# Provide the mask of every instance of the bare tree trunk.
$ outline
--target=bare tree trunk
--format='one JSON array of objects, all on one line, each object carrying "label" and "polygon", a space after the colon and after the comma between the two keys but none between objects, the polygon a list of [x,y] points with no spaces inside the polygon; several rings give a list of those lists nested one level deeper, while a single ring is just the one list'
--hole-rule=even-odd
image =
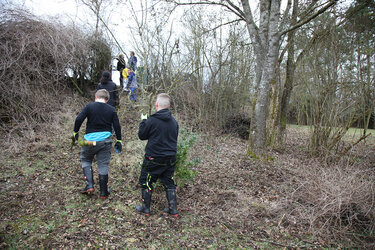
[{"label": "bare tree trunk", "polygon": [[[278,31],[280,20],[280,1],[271,1],[269,8],[262,9],[261,18],[265,23],[260,24],[260,37],[265,40],[257,46],[263,45],[261,50],[258,50],[256,58],[257,69],[256,76],[259,81],[258,94],[256,100],[253,118],[251,122],[252,123],[250,132],[251,140],[249,140],[248,153],[258,149],[261,150],[266,146],[266,137],[267,125],[266,123],[268,114],[269,102],[269,94],[272,81],[274,79],[276,62],[278,56],[280,40],[280,35]],[[267,7],[265,2],[269,2],[264,0],[261,4]],[[264,26],[266,22],[269,26]],[[252,30],[248,27],[249,32]]]},{"label": "bare tree trunk", "polygon": [[[295,35],[295,30],[288,33],[288,55],[286,69],[286,77],[281,99],[280,102],[280,121],[278,132],[278,141],[282,145],[284,139],[287,121],[287,117],[289,102],[293,87],[294,83],[294,76],[296,67],[296,63],[294,59],[295,49],[294,41]],[[294,0],[293,4],[293,8],[291,24],[293,25],[297,22],[298,0]]]},{"label": "bare tree trunk", "polygon": [[[266,123],[268,114],[269,102],[269,97],[270,87],[275,73],[274,69],[277,58],[278,53],[278,45],[274,44],[271,48],[269,55],[265,64],[264,77],[262,77],[259,88],[259,96],[256,103],[254,112],[255,124],[255,136],[254,145],[248,145],[251,147],[255,147],[259,149],[263,149],[266,144]],[[277,49],[274,48],[277,47]]]}]

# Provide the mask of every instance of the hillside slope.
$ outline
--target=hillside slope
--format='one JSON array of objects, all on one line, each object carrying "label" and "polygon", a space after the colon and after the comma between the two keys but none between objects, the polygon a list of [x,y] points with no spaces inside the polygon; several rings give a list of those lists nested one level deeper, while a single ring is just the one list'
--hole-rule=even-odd
[{"label": "hillside slope", "polygon": [[[134,207],[140,200],[140,191],[138,185],[138,179],[145,143],[136,138],[140,112],[145,108],[139,104],[133,106],[123,94],[119,112],[125,145],[122,154],[113,154],[110,165],[109,181],[112,192],[107,200],[99,200],[97,176],[95,177],[96,189],[93,196],[82,195],[77,192],[84,184],[79,158],[79,147],[70,148],[69,138],[71,134],[75,115],[79,110],[72,110],[70,105],[66,104],[66,112],[56,121],[54,134],[49,130],[47,139],[32,143],[24,152],[12,155],[3,155],[0,160],[2,175],[0,181],[1,195],[0,216],[1,248],[134,248],[167,249],[188,248],[309,248],[364,246],[374,247],[375,238],[373,234],[360,236],[355,242],[341,238],[334,238],[315,228],[311,228],[308,222],[310,218],[303,218],[294,194],[298,195],[299,177],[306,167],[312,168],[320,164],[319,160],[305,158],[305,150],[306,132],[294,128],[288,130],[289,140],[284,153],[270,152],[268,157],[260,160],[253,160],[245,155],[247,142],[228,135],[213,136],[202,134],[191,152],[191,157],[201,159],[201,163],[194,168],[198,173],[194,183],[190,183],[177,190],[180,219],[171,218],[163,213],[163,209],[166,204],[165,194],[160,185],[156,187],[151,203],[152,215],[148,218],[136,213]],[[357,157],[365,166],[374,163],[359,154]],[[98,173],[95,165],[94,172]]]}]

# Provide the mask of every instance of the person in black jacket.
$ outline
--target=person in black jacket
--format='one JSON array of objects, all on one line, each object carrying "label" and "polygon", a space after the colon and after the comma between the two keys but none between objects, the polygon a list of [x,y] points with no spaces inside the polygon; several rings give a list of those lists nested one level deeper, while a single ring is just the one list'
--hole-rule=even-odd
[{"label": "person in black jacket", "polygon": [[111,73],[108,71],[104,71],[102,74],[102,76],[100,82],[97,87],[97,90],[104,89],[105,89],[109,92],[110,96],[109,101],[108,99],[108,104],[116,108],[118,108],[119,104],[118,90],[116,84],[112,81],[111,77]]},{"label": "person in black jacket", "polygon": [[85,107],[76,118],[74,126],[73,140],[78,140],[78,133],[83,122],[87,117],[86,129],[86,133],[84,137],[85,141],[95,142],[94,146],[83,146],[81,149],[80,158],[86,183],[86,187],[81,190],[81,193],[88,194],[94,192],[94,187],[92,166],[92,162],[95,154],[98,166],[100,191],[100,198],[105,198],[109,195],[108,182],[108,166],[111,157],[112,139],[112,127],[114,128],[117,140],[115,146],[116,152],[120,153],[122,149],[121,132],[121,128],[117,114],[116,109],[110,105],[107,104],[110,95],[107,90],[101,89],[96,92],[95,97],[95,102],[87,104]]},{"label": "person in black jacket", "polygon": [[153,188],[153,184],[159,177],[165,189],[169,207],[164,210],[176,218],[178,215],[177,208],[176,189],[173,177],[175,169],[177,148],[177,142],[179,126],[169,110],[170,106],[170,98],[166,93],[162,93],[157,96],[155,105],[157,112],[152,115],[147,119],[147,115],[142,114],[141,118],[142,120],[139,126],[139,130],[138,135],[140,140],[148,140],[145,150],[145,154],[140,176],[139,181],[141,189],[143,204],[135,206],[137,211],[145,215],[150,215],[150,205]]},{"label": "person in black jacket", "polygon": [[116,59],[118,59],[117,66],[117,71],[121,72],[120,73],[120,87],[123,88],[124,86],[124,79],[122,73],[122,72],[126,67],[126,63],[124,57],[123,53],[122,55],[121,53],[118,58]]}]

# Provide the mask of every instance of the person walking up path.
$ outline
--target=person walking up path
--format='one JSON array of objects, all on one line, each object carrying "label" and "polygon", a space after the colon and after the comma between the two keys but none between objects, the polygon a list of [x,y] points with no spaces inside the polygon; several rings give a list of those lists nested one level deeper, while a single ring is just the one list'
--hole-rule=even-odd
[{"label": "person walking up path", "polygon": [[124,84],[122,72],[126,67],[126,63],[124,57],[123,53],[122,55],[121,53],[118,58],[116,59],[118,59],[117,66],[117,71],[121,72],[120,73],[120,77],[119,79],[120,83],[120,87],[123,88]]},{"label": "person walking up path", "polygon": [[108,71],[104,71],[102,74],[102,76],[100,82],[97,87],[97,90],[104,89],[108,91],[110,95],[108,102],[108,104],[116,108],[120,107],[119,106],[119,97],[117,88],[116,84],[112,81],[111,77],[111,73]]},{"label": "person walking up path", "polygon": [[138,87],[136,76],[134,72],[131,68],[128,68],[129,76],[128,74],[128,79],[127,88],[130,89],[131,93],[130,97],[129,98],[131,102],[132,100],[136,102],[137,100],[136,92]]},{"label": "person walking up path", "polygon": [[148,140],[145,150],[144,158],[139,179],[139,183],[141,187],[142,204],[136,206],[136,210],[140,213],[149,216],[150,214],[150,206],[153,189],[153,185],[159,177],[164,187],[168,203],[168,207],[163,211],[175,217],[178,217],[176,191],[176,187],[173,178],[176,162],[177,142],[179,127],[177,122],[170,112],[170,96],[164,93],[162,93],[157,96],[155,104],[156,112],[147,119],[147,115],[141,115],[141,122],[139,125],[138,137],[142,140]]},{"label": "person walking up path", "polygon": [[119,153],[122,151],[121,128],[116,110],[113,106],[107,104],[110,95],[108,91],[104,89],[99,89],[95,95],[95,102],[87,104],[85,107],[75,119],[73,137],[73,142],[78,140],[80,127],[87,117],[86,129],[86,133],[84,137],[86,141],[94,142],[92,146],[83,146],[81,149],[80,157],[86,185],[80,192],[83,194],[90,194],[94,192],[94,182],[93,177],[92,162],[95,155],[97,162],[99,175],[100,197],[103,199],[109,196],[108,179],[108,166],[111,158],[112,138],[112,127],[114,128],[117,139],[114,148]]}]

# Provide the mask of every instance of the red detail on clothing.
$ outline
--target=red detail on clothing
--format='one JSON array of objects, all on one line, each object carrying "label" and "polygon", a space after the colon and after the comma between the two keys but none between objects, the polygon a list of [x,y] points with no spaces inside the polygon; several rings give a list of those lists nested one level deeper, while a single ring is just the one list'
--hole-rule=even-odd
[{"label": "red detail on clothing", "polygon": [[81,192],[82,193],[89,193],[94,192],[94,188],[90,188],[92,189],[89,189],[85,191]]}]

